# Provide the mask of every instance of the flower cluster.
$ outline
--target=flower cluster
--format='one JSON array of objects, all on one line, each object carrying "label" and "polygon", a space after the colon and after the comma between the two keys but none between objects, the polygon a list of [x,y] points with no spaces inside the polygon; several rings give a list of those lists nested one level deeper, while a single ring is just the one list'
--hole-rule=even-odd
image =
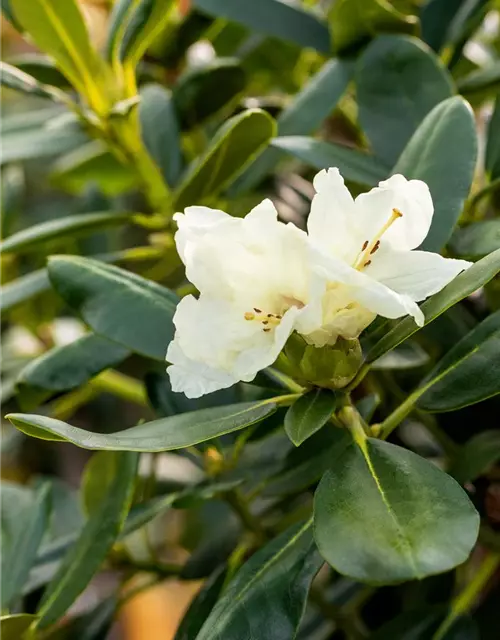
[{"label": "flower cluster", "polygon": [[353,199],[337,168],[319,172],[314,179],[315,192],[305,233],[293,225],[278,222],[275,206],[267,198],[243,218],[235,218],[221,211],[194,205],[174,217],[178,225],[176,243],[189,280],[200,292],[199,298],[188,295],[179,303],[174,319],[176,334],[167,351],[172,389],[196,397],[230,386],[239,381],[251,381],[258,371],[274,363],[293,331],[301,335],[308,344],[318,347],[334,344],[338,338],[354,339],[379,315],[389,318],[398,318],[410,314],[421,327],[425,319],[417,303],[440,290],[460,272],[471,265],[467,261],[443,258],[439,254],[416,250],[428,233],[433,218],[433,203],[428,187],[424,182],[395,175],[370,191]]}]

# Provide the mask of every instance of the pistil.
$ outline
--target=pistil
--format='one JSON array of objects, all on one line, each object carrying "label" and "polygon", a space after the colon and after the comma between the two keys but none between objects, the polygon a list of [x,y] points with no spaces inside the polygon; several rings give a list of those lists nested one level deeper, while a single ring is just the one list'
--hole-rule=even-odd
[{"label": "pistil", "polygon": [[403,215],[398,209],[393,208],[392,213],[389,219],[381,228],[371,241],[365,240],[353,266],[357,270],[362,270],[370,264],[372,263],[370,257],[380,248],[380,241],[385,232],[389,229],[392,224]]}]

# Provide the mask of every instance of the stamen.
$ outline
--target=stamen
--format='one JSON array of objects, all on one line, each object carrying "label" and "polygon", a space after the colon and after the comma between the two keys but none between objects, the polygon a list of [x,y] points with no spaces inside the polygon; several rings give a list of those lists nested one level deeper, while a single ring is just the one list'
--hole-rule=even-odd
[{"label": "stamen", "polygon": [[403,214],[397,209],[393,207],[392,213],[389,219],[382,227],[371,241],[372,242],[365,241],[363,245],[360,253],[357,257],[353,265],[356,270],[361,270],[372,262],[366,259],[370,257],[369,256],[376,252],[380,246],[380,241],[383,235],[398,218],[402,217]]},{"label": "stamen", "polygon": [[256,319],[255,318],[255,314],[251,312],[246,312],[244,315],[245,320],[249,320],[248,321]]},{"label": "stamen", "polygon": [[366,239],[365,242],[363,244],[361,251],[365,251],[369,243],[368,239],[367,241]]},{"label": "stamen", "polygon": [[367,260],[369,261],[365,262],[363,266],[366,267],[370,265],[372,261],[371,260]]},{"label": "stamen", "polygon": [[259,314],[262,313],[261,309],[255,308],[254,306],[253,310],[254,308],[255,313]]},{"label": "stamen", "polygon": [[244,318],[248,321],[257,321],[265,325],[270,325],[269,330],[271,329],[271,326],[276,326],[280,324],[282,317],[271,313],[267,314],[261,313],[263,312],[255,313],[250,311],[244,313]]},{"label": "stamen", "polygon": [[375,245],[370,252],[370,255],[374,254],[379,248],[380,246],[380,240],[377,240],[376,244]]},{"label": "stamen", "polygon": [[266,332],[270,332],[271,330],[271,328],[267,327],[269,328],[264,328],[263,331]]},{"label": "stamen", "polygon": [[262,320],[262,324],[266,325],[270,323],[269,322],[268,320],[264,320],[263,322]]}]

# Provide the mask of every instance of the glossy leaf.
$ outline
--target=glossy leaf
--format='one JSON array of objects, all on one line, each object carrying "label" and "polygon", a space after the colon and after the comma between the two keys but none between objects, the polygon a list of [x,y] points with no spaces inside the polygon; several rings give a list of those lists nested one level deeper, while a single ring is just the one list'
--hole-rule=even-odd
[{"label": "glossy leaf", "polygon": [[165,181],[172,187],[176,185],[182,172],[184,164],[178,119],[175,109],[174,101],[170,92],[158,84],[149,84],[141,89],[141,101],[139,105],[139,113],[143,139],[147,149],[159,168]]},{"label": "glossy leaf", "polygon": [[34,563],[38,549],[48,526],[49,508],[49,485],[44,485],[34,494],[12,484],[2,483],[1,491],[2,495],[2,546],[1,603],[2,609],[10,605],[13,599],[19,595]]},{"label": "glossy leaf", "polygon": [[23,635],[36,620],[38,616],[25,613],[19,614],[0,616],[0,629],[2,640],[22,640]]},{"label": "glossy leaf", "polygon": [[[349,60],[344,61],[333,59],[325,63],[322,67],[293,98],[289,104],[281,111],[277,119],[278,135],[277,143],[284,136],[289,136],[299,134],[310,134],[319,127],[322,123],[334,110],[339,100],[344,93],[354,71],[354,63]],[[236,181],[232,189],[232,193],[239,193],[250,189],[271,172],[281,158],[281,154],[275,149],[266,149]]]},{"label": "glossy leaf", "polygon": [[66,102],[64,94],[54,87],[41,83],[25,72],[11,65],[4,62],[0,62],[0,79],[2,85],[15,90],[60,102]]},{"label": "glossy leaf", "polygon": [[431,412],[450,411],[479,402],[500,392],[500,311],[497,311],[481,322],[447,353],[421,383],[423,393],[417,401],[417,407]]},{"label": "glossy leaf", "polygon": [[449,239],[462,210],[463,205],[471,186],[477,157],[477,139],[475,127],[474,115],[469,105],[461,97],[454,97],[441,103],[431,111],[419,127],[404,150],[392,173],[401,173],[408,179],[420,179],[428,184],[434,202],[434,215],[430,231],[420,248],[429,251],[440,251]]},{"label": "glossy leaf", "polygon": [[415,16],[403,14],[385,0],[336,0],[329,12],[328,17],[331,29],[332,43],[334,51],[344,53],[363,44],[378,33],[389,32],[396,32],[415,33],[418,24]]},{"label": "glossy leaf", "polygon": [[215,17],[222,18],[236,22],[256,32],[288,41],[303,47],[311,48],[324,53],[329,53],[330,49],[328,29],[326,25],[315,17],[312,13],[295,6],[276,0],[254,0],[250,3],[246,0],[193,0],[194,7]]},{"label": "glossy leaf", "polygon": [[479,516],[465,493],[455,481],[436,466],[412,452],[389,443],[361,436],[360,442],[339,449],[329,471],[324,475],[316,492],[314,506],[315,538],[322,556],[337,571],[354,579],[373,584],[388,584],[417,579],[449,570],[466,560],[476,541],[479,524]]},{"label": "glossy leaf", "polygon": [[291,441],[297,446],[301,444],[325,425],[338,405],[339,399],[338,394],[326,389],[317,388],[310,391],[302,396],[290,406],[286,414],[284,424],[285,430]]},{"label": "glossy leaf", "polygon": [[181,75],[173,88],[173,102],[175,106],[181,123],[184,128],[190,128],[200,124],[228,104],[244,89],[246,82],[245,73],[238,59],[228,58],[220,58],[204,66],[191,68]]},{"label": "glossy leaf", "polygon": [[42,401],[54,394],[73,389],[85,383],[103,370],[116,366],[124,360],[131,353],[125,347],[100,336],[89,334],[82,337],[69,344],[53,348],[29,363],[20,373],[16,382],[20,395],[20,403],[23,410],[30,410]]},{"label": "glossy leaf", "polygon": [[466,226],[456,229],[450,241],[450,245],[454,254],[460,257],[471,258],[477,258],[488,254],[500,248],[500,220],[497,219],[493,220],[486,220],[472,223]]},{"label": "glossy leaf", "polygon": [[275,138],[271,141],[272,146],[286,152],[318,170],[331,167],[338,167],[344,178],[363,185],[375,186],[390,175],[390,169],[384,166],[383,162],[373,156],[355,149],[337,144],[329,143],[311,138],[300,136],[287,136]]},{"label": "glossy leaf", "polygon": [[54,288],[70,307],[79,313],[87,324],[97,333],[134,351],[164,362],[167,347],[173,336],[172,318],[175,311],[176,296],[167,289],[151,281],[114,266],[106,265],[95,260],[73,256],[60,256],[49,259],[49,275]]},{"label": "glossy leaf", "polygon": [[88,520],[78,539],[66,555],[56,574],[44,593],[38,612],[39,618],[38,627],[43,628],[57,622],[87,585],[102,563],[121,530],[130,507],[134,489],[138,457],[135,452],[114,453],[117,459],[115,478],[104,493],[101,504]]},{"label": "glossy leaf", "polygon": [[485,168],[489,173],[492,180],[500,178],[500,95],[496,100],[494,110],[488,125],[488,135],[485,162]]},{"label": "glossy leaf", "polygon": [[216,135],[212,140],[205,154],[191,165],[174,195],[174,201],[176,209],[182,209],[191,204],[199,204],[208,198],[217,194],[230,184],[252,161],[265,147],[276,132],[275,121],[264,111],[260,109],[251,109],[229,119],[218,131]]},{"label": "glossy leaf", "polygon": [[419,125],[428,113],[438,104],[452,95],[451,80],[447,71],[433,52],[429,50],[417,39],[402,36],[388,35],[379,37],[365,49],[358,62],[356,81],[360,124],[370,141],[375,155],[387,164],[394,164]]},{"label": "glossy leaf", "polygon": [[489,430],[475,435],[462,446],[452,460],[450,469],[450,473],[459,483],[463,484],[474,481],[478,477],[484,473],[487,473],[500,459],[500,430]]},{"label": "glossy leaf", "polygon": [[294,638],[304,611],[307,595],[312,581],[322,563],[317,553],[312,537],[312,524],[310,520],[305,525],[295,525],[257,551],[243,566],[229,584],[203,625],[195,640],[214,640],[218,638],[268,637],[274,640],[289,640]]},{"label": "glossy leaf", "polygon": [[[421,305],[427,325],[455,304],[475,291],[485,284],[500,272],[500,248],[476,263],[457,277],[441,291],[430,298]],[[372,362],[404,341],[419,329],[412,318],[406,317],[401,320],[378,341],[369,350],[366,357],[367,362]]]},{"label": "glossy leaf", "polygon": [[53,219],[27,228],[12,235],[0,243],[0,253],[21,253],[38,249],[40,245],[53,240],[57,240],[69,237],[73,238],[79,234],[92,233],[106,228],[124,224],[130,219],[132,214],[124,213],[103,212],[101,213],[88,213]]},{"label": "glossy leaf", "polygon": [[166,451],[187,447],[245,427],[261,420],[274,412],[277,406],[269,402],[254,402],[210,408],[169,417],[142,424],[119,432],[107,434],[93,433],[45,416],[24,414],[10,414],[9,418],[18,429],[29,435],[43,439],[70,442],[83,448],[100,450],[151,451]]},{"label": "glossy leaf", "polygon": [[0,303],[0,308],[3,313],[35,296],[40,294],[50,289],[50,283],[46,269],[41,269],[20,277],[8,283],[1,288]]}]

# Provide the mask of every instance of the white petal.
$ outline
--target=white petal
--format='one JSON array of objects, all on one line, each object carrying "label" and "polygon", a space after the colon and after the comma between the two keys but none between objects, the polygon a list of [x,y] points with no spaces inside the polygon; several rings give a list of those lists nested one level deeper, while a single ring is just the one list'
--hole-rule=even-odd
[{"label": "white petal", "polygon": [[420,301],[439,291],[452,280],[462,271],[468,268],[472,263],[463,260],[447,259],[435,253],[420,251],[402,252],[387,248],[374,255],[371,265],[365,269],[365,273],[381,282],[396,292],[408,295],[413,301]]},{"label": "white petal", "polygon": [[214,232],[214,227],[218,224],[231,218],[232,217],[222,211],[203,206],[192,206],[186,208],[184,213],[175,213],[172,219],[177,222],[178,230],[175,236],[176,245],[179,255],[186,265],[186,249],[189,244],[194,242],[208,232]]},{"label": "white petal", "polygon": [[398,174],[381,183],[369,192],[358,196],[355,202],[356,210],[355,214],[358,238],[362,237],[366,240],[370,241],[390,218],[395,208],[403,215],[393,222],[390,227],[383,235],[381,242],[382,246],[387,245],[396,250],[410,250],[419,246],[427,236],[432,220],[434,210],[431,195],[427,185],[419,180],[409,180]]},{"label": "white petal", "polygon": [[357,238],[352,238],[352,226],[354,222],[354,201],[337,168],[332,168],[318,172],[313,182],[316,193],[312,201],[311,208],[307,224],[308,232],[310,239],[325,252],[343,259],[347,262],[352,262],[359,251]]},{"label": "white petal", "polygon": [[278,213],[273,203],[270,199],[267,198],[257,205],[245,216],[245,220],[265,224],[271,224],[277,221],[278,217]]}]

